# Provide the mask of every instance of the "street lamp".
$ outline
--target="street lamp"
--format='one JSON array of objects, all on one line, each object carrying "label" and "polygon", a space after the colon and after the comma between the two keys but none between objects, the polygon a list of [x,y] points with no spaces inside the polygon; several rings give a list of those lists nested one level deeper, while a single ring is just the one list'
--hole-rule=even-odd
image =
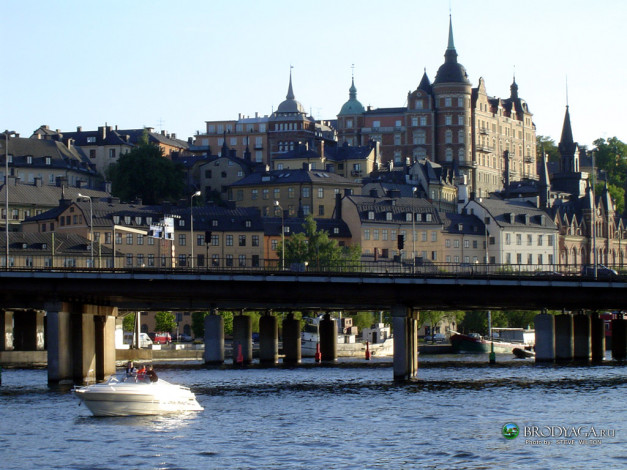
[{"label": "street lamp", "polygon": [[275,199],[274,203],[275,207],[279,208],[281,212],[281,233],[282,251],[281,256],[282,254],[282,270],[285,270],[285,237],[284,232],[285,234],[284,225],[284,216],[283,209],[279,203],[279,201]]},{"label": "street lamp", "polygon": [[94,268],[94,252],[93,247],[94,243],[93,230],[93,213],[92,198],[89,196],[83,195],[80,193],[78,193],[78,197],[82,198],[86,198],[89,199],[90,209],[90,238],[91,244],[90,242],[91,248],[91,265],[90,267]]},{"label": "street lamp", "polygon": [[190,200],[190,223],[191,237],[190,241],[191,245],[191,259],[190,263],[192,270],[194,267],[194,243],[193,212],[193,198],[201,195],[201,191],[197,191],[191,195]]},{"label": "street lamp", "polygon": [[17,135],[15,131],[11,131],[5,130],[3,134],[4,134],[5,138],[5,226],[6,240],[5,257],[6,255],[5,263],[5,267],[8,271],[9,267],[9,188],[8,179],[9,175],[8,166],[8,145],[10,137]]}]

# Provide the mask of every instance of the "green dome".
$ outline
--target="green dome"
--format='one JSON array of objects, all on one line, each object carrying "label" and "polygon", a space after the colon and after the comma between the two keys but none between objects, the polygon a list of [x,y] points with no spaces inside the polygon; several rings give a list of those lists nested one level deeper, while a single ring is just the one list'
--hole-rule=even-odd
[{"label": "green dome", "polygon": [[365,112],[364,106],[357,100],[356,96],[357,92],[356,88],[354,84],[354,78],[352,84],[349,90],[349,99],[342,107],[340,112],[337,116],[348,115],[352,115],[361,114]]}]

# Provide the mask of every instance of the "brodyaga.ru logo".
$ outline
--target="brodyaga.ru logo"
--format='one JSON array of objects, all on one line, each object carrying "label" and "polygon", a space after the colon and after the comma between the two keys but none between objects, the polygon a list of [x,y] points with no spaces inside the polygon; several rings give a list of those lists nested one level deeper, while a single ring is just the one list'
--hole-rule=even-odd
[{"label": "brodyaga.ru logo", "polygon": [[506,423],[502,428],[502,434],[506,439],[511,440],[516,438],[519,434],[520,430],[518,426],[514,423]]}]

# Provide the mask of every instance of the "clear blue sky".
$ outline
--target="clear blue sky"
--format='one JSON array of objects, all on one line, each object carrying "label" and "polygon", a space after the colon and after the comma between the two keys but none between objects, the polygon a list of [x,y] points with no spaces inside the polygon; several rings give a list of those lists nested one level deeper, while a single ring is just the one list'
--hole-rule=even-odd
[{"label": "clear blue sky", "polygon": [[237,119],[238,115],[270,114],[285,97],[291,64],[295,96],[316,119],[334,119],[348,96],[353,63],[359,101],[374,107],[404,107],[408,90],[416,89],[425,68],[432,81],[444,58],[451,7],[456,49],[474,87],[482,75],[489,95],[506,98],[515,72],[520,96],[529,103],[538,132],[559,141],[566,103],[566,82],[575,141],[590,145],[595,138],[616,136],[627,142],[626,82],[627,72],[627,3],[622,0],[487,0],[479,1],[445,0],[353,0],[302,2],[275,0],[85,1],[3,0],[0,20],[1,60],[0,131],[8,128],[28,137],[41,124],[71,132],[79,125],[89,131],[107,123],[122,128],[149,126],[175,133],[182,139],[204,130],[206,120]]}]

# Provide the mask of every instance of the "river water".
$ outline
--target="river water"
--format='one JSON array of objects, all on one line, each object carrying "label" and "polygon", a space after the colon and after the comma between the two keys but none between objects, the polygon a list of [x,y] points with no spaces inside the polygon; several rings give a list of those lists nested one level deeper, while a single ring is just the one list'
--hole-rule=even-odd
[{"label": "river water", "polygon": [[[67,387],[49,388],[46,370],[4,370],[0,390],[0,469],[117,469],[126,468],[183,469],[476,469],[622,469],[627,468],[627,365],[609,363],[599,366],[568,366],[536,365],[530,360],[516,361],[500,357],[492,367],[485,356],[420,357],[419,379],[411,383],[394,383],[390,360],[320,366],[309,362],[298,368],[210,368],[188,363],[156,364],[156,371],[166,380],[191,387],[205,411],[170,417],[93,418]],[[502,436],[503,425],[515,422],[521,433],[511,441]]]}]

